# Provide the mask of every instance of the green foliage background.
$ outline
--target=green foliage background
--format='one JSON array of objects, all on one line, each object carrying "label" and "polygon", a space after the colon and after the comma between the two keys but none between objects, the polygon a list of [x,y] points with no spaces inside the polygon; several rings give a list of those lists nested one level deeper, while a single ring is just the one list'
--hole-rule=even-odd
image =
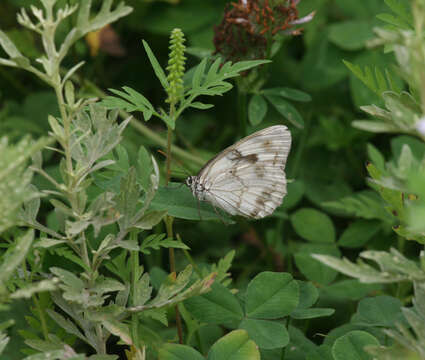
[{"label": "green foliage background", "polygon": [[[288,36],[268,67],[269,75],[265,88],[285,87],[300,90],[310,95],[311,101],[304,102],[290,101],[302,118],[303,128],[295,127],[273,106],[253,111],[266,112],[262,123],[249,124],[249,132],[274,124],[286,124],[292,133],[293,141],[287,165],[288,195],[273,216],[260,221],[237,220],[232,226],[208,220],[208,208],[203,221],[175,219],[174,231],[190,249],[191,257],[201,268],[235,250],[231,271],[233,282],[232,287],[240,290],[242,299],[249,283],[260,272],[287,272],[300,281],[300,296],[315,298],[305,309],[315,303],[317,314],[306,321],[305,312],[294,313],[292,308],[287,313],[259,319],[250,319],[245,313],[242,328],[251,331],[277,331],[282,322],[272,320],[291,314],[289,333],[270,345],[265,339],[260,351],[264,359],[283,359],[281,348],[289,342],[295,350],[286,352],[286,359],[342,359],[350,344],[357,341],[367,345],[389,345],[381,328],[395,328],[398,321],[404,322],[401,307],[410,303],[412,291],[411,285],[365,284],[344,275],[313,258],[311,253],[356,259],[361,251],[397,249],[407,257],[416,257],[420,248],[417,242],[406,242],[391,229],[397,222],[396,216],[386,211],[384,201],[368,184],[367,161],[379,159],[378,151],[389,162],[398,161],[405,143],[420,160],[425,153],[425,144],[411,135],[375,134],[352,127],[353,120],[367,118],[359,107],[372,104],[384,106],[380,94],[364,84],[344,63],[390,70],[395,62],[393,53],[366,47],[366,42],[374,38],[373,27],[385,25],[378,15],[391,12],[386,2],[379,0],[303,0],[297,5],[301,17],[315,11],[314,20],[304,25],[300,36]],[[214,28],[221,20],[227,0],[142,1],[129,0],[125,3],[134,8],[133,12],[112,25],[126,54],[116,57],[101,50],[94,57],[90,53],[90,44],[82,38],[72,50],[62,66],[68,67],[83,59],[87,63],[78,71],[78,93],[87,96],[99,96],[99,90],[128,86],[143,94],[155,105],[162,104],[165,94],[153,71],[142,45],[142,38],[149,44],[164,69],[167,63],[169,34],[175,28],[181,28],[186,38],[188,69],[200,62],[199,54],[207,54],[214,50]],[[0,134],[8,136],[10,142],[15,143],[29,135],[37,139],[49,131],[47,115],[59,115],[55,94],[36,78],[18,69],[0,67]],[[191,109],[180,118],[175,128],[175,143],[202,161],[197,163],[181,158],[180,162],[194,174],[206,160],[241,137],[237,87],[222,96],[207,99],[215,107],[206,111]],[[0,27],[29,58],[41,55],[39,40],[16,23],[15,15],[19,8],[39,3],[29,0],[3,0],[0,4]],[[22,359],[23,338],[16,333],[25,328],[25,318],[33,309],[30,300],[19,300],[12,303],[10,312],[0,314],[6,320],[13,317],[17,323],[8,330],[11,340],[2,356],[6,359]],[[158,160],[163,176],[164,158],[156,151],[163,148],[154,139],[139,132],[136,127],[127,126],[121,144],[128,152],[130,165],[137,162],[140,145],[144,145]],[[151,282],[159,283],[168,273],[167,249],[161,248],[143,257],[143,268],[151,273]],[[224,334],[223,330],[200,314],[201,322],[210,323],[205,329],[204,349],[208,349],[213,341]],[[59,254],[49,253],[44,259],[43,272],[58,264],[72,271],[73,263]],[[57,228],[57,220],[48,202],[42,200],[39,218],[52,229]],[[46,150],[43,154],[46,172],[56,179],[59,175],[58,157]],[[162,122],[154,118],[146,125],[165,139],[167,130]],[[177,271],[182,271],[189,262],[185,252],[176,250]],[[34,175],[33,182],[41,191],[49,187],[41,175]],[[195,312],[200,305],[194,297],[186,303],[186,310]],[[177,164],[172,164],[176,181],[185,177]],[[159,194],[172,203],[172,189]],[[403,88],[402,79],[393,74],[394,85]],[[3,234],[5,245],[14,231],[10,230]],[[160,223],[153,232],[165,232],[165,226]],[[48,304],[50,300],[46,296],[40,299]],[[248,300],[244,311],[249,314]],[[368,359],[367,353],[357,359]],[[77,3],[72,0],[57,3]]]}]

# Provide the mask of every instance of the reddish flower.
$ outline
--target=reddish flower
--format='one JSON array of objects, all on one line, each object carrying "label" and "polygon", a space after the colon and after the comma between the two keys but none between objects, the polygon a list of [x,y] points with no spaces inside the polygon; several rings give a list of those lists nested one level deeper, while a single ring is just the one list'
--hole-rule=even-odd
[{"label": "reddish flower", "polygon": [[215,33],[214,42],[216,49],[216,53],[220,53],[228,60],[235,61],[257,59],[265,58],[267,47],[277,33],[297,35],[302,31],[299,29],[293,29],[295,25],[306,22],[311,20],[314,15],[313,13],[303,18],[298,18],[298,11],[296,7],[299,0],[239,0],[226,6],[225,12],[221,23],[215,27]]}]

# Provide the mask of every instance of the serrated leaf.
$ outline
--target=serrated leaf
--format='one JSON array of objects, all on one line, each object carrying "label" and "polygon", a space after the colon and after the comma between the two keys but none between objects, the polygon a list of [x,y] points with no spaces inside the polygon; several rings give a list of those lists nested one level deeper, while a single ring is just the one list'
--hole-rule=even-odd
[{"label": "serrated leaf", "polygon": [[150,62],[155,73],[165,91],[169,86],[167,78],[164,71],[150,48],[148,44],[145,40],[142,40],[143,45],[148,56]]}]

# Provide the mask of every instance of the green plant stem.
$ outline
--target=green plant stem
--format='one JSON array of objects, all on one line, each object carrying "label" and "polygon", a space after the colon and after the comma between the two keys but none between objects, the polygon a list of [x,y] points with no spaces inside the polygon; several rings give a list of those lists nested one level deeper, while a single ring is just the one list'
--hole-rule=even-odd
[{"label": "green plant stem", "polygon": [[168,125],[167,132],[167,149],[166,168],[166,187],[170,181],[171,177],[171,160],[172,152],[171,154],[172,140],[172,130]]},{"label": "green plant stem", "polygon": [[[176,324],[179,341],[180,344],[183,344],[183,336],[182,323],[180,313],[177,305],[175,306]],[[170,216],[166,216],[165,223],[166,223],[167,235],[168,238],[173,238],[173,228],[172,226],[174,218]],[[176,272],[175,265],[175,258],[174,249],[170,247],[169,252],[169,258],[170,270],[171,274]]]},{"label": "green plant stem", "polygon": [[[139,251],[135,250],[130,252],[131,270],[131,302],[132,306],[137,306],[136,291],[137,284],[139,277]],[[139,345],[138,328],[138,313],[133,313],[131,316],[131,329],[133,344],[137,349]],[[130,241],[137,241],[137,234],[134,230],[130,234]]]},{"label": "green plant stem", "polygon": [[[166,170],[166,187],[170,181],[171,175],[172,138],[172,129],[168,126],[167,133]],[[182,323],[180,314],[177,304],[175,307],[176,323],[179,341],[180,344],[183,344],[183,338]],[[173,238],[173,226],[172,228],[174,218],[168,215],[167,215],[165,220],[168,238]],[[176,273],[175,261],[175,257],[174,248],[169,248],[169,255],[170,273]],[[170,117],[175,117],[175,104],[171,102],[170,107]]]}]

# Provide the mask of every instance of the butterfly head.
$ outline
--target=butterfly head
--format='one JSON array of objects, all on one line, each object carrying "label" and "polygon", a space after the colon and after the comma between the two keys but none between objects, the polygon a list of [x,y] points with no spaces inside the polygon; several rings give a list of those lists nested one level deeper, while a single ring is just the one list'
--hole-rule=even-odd
[{"label": "butterfly head", "polygon": [[204,186],[200,182],[198,177],[196,176],[188,176],[185,181],[186,185],[190,188],[194,196],[195,196],[201,200],[203,199],[203,194],[205,190]]},{"label": "butterfly head", "polygon": [[190,176],[186,178],[185,182],[188,187],[192,189],[193,189],[194,186],[196,186],[196,176]]}]

